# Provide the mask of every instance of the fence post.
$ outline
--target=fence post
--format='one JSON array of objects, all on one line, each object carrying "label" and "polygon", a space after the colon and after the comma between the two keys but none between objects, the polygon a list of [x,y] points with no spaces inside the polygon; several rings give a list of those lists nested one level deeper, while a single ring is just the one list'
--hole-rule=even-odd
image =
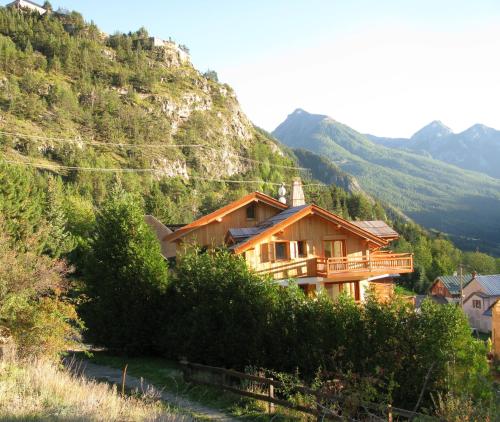
[{"label": "fence post", "polygon": [[[268,393],[269,398],[273,399],[274,397],[274,386],[271,382],[269,385],[269,395]],[[268,404],[268,411],[270,414],[274,413],[275,407],[274,403],[270,402]],[[273,381],[273,378],[268,378],[272,381]]]},{"label": "fence post", "polygon": [[316,402],[317,402],[316,406],[317,414],[317,419],[316,417],[317,422],[322,422],[324,418],[323,412],[320,401],[320,393],[321,392],[317,391],[316,398]]},{"label": "fence post", "polygon": [[122,372],[122,378],[121,393],[123,397],[125,394],[126,379],[128,364],[126,364]]},{"label": "fence post", "polygon": [[387,408],[387,412],[388,422],[393,422],[393,421],[392,405],[388,404]]},{"label": "fence post", "polygon": [[188,359],[183,359],[180,361],[181,367],[182,365],[183,378],[186,383],[190,382],[190,373],[189,362],[186,360]]}]

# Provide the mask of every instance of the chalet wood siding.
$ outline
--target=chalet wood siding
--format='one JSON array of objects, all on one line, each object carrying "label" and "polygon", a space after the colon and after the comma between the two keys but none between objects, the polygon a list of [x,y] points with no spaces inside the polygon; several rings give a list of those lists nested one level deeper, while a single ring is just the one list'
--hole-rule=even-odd
[{"label": "chalet wood siding", "polygon": [[220,221],[214,221],[208,224],[195,229],[182,238],[181,242],[188,245],[195,244],[208,247],[223,245],[227,234],[228,230],[232,228],[244,228],[253,227],[259,223],[279,213],[281,210],[261,202],[255,203],[255,219],[247,219],[246,209],[250,204],[225,215]]},{"label": "chalet wood siding", "polygon": [[500,359],[500,300],[495,303],[492,309],[492,333],[493,351],[495,355],[496,359]]},{"label": "chalet wood siding", "polygon": [[[322,218],[314,215],[304,218],[287,227],[280,233],[262,240],[256,247],[255,260],[247,262],[259,273],[271,273],[275,279],[309,276],[316,276],[316,262],[315,258],[324,256],[324,240],[345,240],[347,257],[366,257],[369,253],[365,239],[356,236],[338,228],[336,224],[326,221]],[[292,252],[288,252],[289,259],[284,260],[276,260],[275,253],[275,242],[284,241],[290,242]],[[306,249],[306,256],[297,256],[297,241],[305,241]]]},{"label": "chalet wood siding", "polygon": [[431,290],[431,294],[437,296],[447,297],[451,298],[452,296],[447,288],[446,288],[441,280],[438,280],[433,286]]},{"label": "chalet wood siding", "polygon": [[384,279],[386,280],[374,281],[369,283],[369,288],[373,290],[374,293],[378,300],[383,301],[388,301],[393,296],[394,292],[394,284],[392,279]]}]

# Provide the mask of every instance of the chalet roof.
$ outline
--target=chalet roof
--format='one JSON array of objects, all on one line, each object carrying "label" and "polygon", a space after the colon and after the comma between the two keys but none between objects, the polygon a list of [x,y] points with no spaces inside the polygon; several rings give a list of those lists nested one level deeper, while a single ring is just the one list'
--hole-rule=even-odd
[{"label": "chalet roof", "polygon": [[229,234],[237,243],[229,249],[236,249],[252,238],[264,232],[270,228],[303,210],[308,205],[301,205],[303,206],[291,207],[262,222],[258,226],[250,228],[244,228],[230,229]]},{"label": "chalet roof", "polygon": [[221,208],[186,225],[167,236],[162,240],[173,241],[181,237],[198,228],[211,223],[212,222],[252,202],[260,201],[281,210],[286,209],[287,205],[282,203],[275,199],[267,195],[260,192],[253,192]]},{"label": "chalet roof", "polygon": [[479,275],[475,277],[477,281],[483,288],[485,292],[488,296],[500,296],[500,273],[495,275]]},{"label": "chalet roof", "polygon": [[368,231],[377,236],[386,239],[395,239],[399,238],[399,234],[393,229],[385,222],[381,220],[375,220],[373,221],[352,221],[353,224],[363,229]]},{"label": "chalet roof", "polygon": [[258,225],[254,233],[247,238],[241,237],[239,242],[230,248],[237,253],[241,253],[250,248],[260,240],[277,232],[285,228],[304,217],[310,215],[317,215],[325,219],[333,222],[353,233],[366,239],[379,246],[383,246],[387,244],[387,240],[383,239],[364,229],[355,225],[348,221],[322,208],[315,205],[303,205],[295,207],[291,207],[272,217]]},{"label": "chalet roof", "polygon": [[[436,278],[433,285],[440,280],[443,284],[452,295],[460,295],[460,275],[446,275],[444,276],[440,276]],[[462,278],[463,284],[463,288],[472,278],[472,274],[463,274]]]}]

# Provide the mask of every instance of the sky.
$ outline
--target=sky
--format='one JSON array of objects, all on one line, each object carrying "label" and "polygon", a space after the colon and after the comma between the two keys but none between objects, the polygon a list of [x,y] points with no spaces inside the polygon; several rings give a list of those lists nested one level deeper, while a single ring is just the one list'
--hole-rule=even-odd
[{"label": "sky", "polygon": [[200,0],[151,0],[147,1],[115,0],[52,0],[53,8],[62,7],[81,12],[88,21],[92,20],[106,33],[132,31],[144,25],[152,35],[165,39],[169,37],[189,47],[193,64],[200,71],[215,70],[221,80],[234,88],[244,111],[256,125],[271,131],[298,107],[312,113],[325,114],[362,132],[381,136],[408,137],[432,120],[440,120],[457,133],[478,122],[500,130],[500,0]]}]

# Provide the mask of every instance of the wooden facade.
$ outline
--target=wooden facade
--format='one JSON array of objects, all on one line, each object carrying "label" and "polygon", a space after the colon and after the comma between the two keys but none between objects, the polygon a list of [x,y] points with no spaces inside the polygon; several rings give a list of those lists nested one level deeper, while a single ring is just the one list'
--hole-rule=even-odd
[{"label": "wooden facade", "polygon": [[[391,239],[379,237],[325,210],[313,205],[289,207],[263,194],[253,193],[166,236],[163,240],[166,244],[162,249],[177,255],[192,244],[208,248],[226,245],[235,253],[244,256],[249,266],[259,274],[268,275],[279,282],[284,283],[294,278],[307,294],[311,295],[323,289],[333,298],[344,292],[361,301],[370,287],[381,297],[388,298],[393,292],[393,283],[390,275],[411,272],[413,268],[412,254],[393,254],[379,249],[388,245]],[[370,281],[375,278],[380,281]]]},{"label": "wooden facade", "polygon": [[492,311],[492,334],[493,352],[496,359],[500,360],[500,300],[497,300],[492,306],[491,313]]}]

